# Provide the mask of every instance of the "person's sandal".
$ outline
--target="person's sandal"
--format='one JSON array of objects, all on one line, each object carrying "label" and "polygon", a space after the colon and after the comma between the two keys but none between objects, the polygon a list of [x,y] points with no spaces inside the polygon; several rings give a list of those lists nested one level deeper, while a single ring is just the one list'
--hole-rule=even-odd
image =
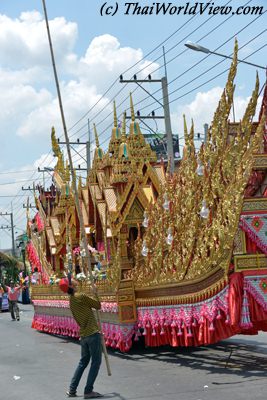
[{"label": "person's sandal", "polygon": [[67,391],[66,393],[68,397],[77,397],[77,392],[75,392]]}]

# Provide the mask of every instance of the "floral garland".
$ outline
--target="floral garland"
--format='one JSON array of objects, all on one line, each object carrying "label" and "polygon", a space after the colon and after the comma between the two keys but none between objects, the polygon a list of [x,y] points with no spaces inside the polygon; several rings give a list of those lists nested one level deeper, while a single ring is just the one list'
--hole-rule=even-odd
[{"label": "floral garland", "polygon": [[44,223],[39,213],[38,212],[35,216],[35,220],[38,232],[40,232],[44,230]]},{"label": "floral garland", "polygon": [[31,265],[32,271],[33,272],[35,267],[37,267],[39,272],[41,273],[41,282],[44,284],[48,284],[49,280],[49,278],[48,274],[44,270],[41,263],[36,250],[32,242],[30,241],[29,241],[26,247],[27,255],[28,255],[28,259]]},{"label": "floral garland", "polygon": [[32,270],[34,270],[34,267],[37,267],[39,272],[40,271],[41,271],[42,266],[38,256],[35,248],[31,241],[27,244],[26,248],[28,256],[28,259],[32,266]]}]

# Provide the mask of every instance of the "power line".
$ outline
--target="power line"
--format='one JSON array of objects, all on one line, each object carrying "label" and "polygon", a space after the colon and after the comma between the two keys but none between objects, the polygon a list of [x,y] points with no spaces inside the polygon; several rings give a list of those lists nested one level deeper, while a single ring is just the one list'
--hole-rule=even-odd
[{"label": "power line", "polygon": [[0,172],[1,176],[3,174],[10,174],[17,173],[15,174],[22,173],[33,172],[34,170],[32,169],[30,170],[22,170],[10,171]]},{"label": "power line", "polygon": [[[252,21],[247,24],[240,30],[233,35],[226,41],[219,46],[216,50],[220,48],[225,44],[231,40],[238,34],[244,30],[258,19],[261,16],[258,16]],[[186,70],[175,78],[169,82],[169,85],[182,76],[197,66],[205,60],[208,56],[205,56],[205,57],[193,65],[193,66]],[[97,126],[98,126],[102,123],[111,115],[112,115],[112,111],[98,123]],[[146,96],[146,97],[139,101],[139,102],[135,103],[135,107],[139,104],[140,104],[149,98],[151,96]],[[212,33],[216,28],[215,26],[208,34],[206,34],[200,39],[198,41],[202,40],[203,38],[207,37],[207,35]],[[100,132],[98,136],[101,137],[106,131],[110,126],[110,125],[102,131]],[[127,96],[119,105],[117,108],[119,108],[124,102],[129,97]],[[160,91],[160,90],[161,89],[157,90],[152,93],[153,95]],[[148,105],[150,106],[154,104],[154,102],[153,102]],[[182,54],[183,53],[178,53],[177,57]],[[201,77],[201,74],[199,74],[199,77]],[[251,0],[250,1],[245,4],[248,4]],[[129,109],[128,107],[127,110]]]},{"label": "power line", "polygon": [[[164,40],[153,49],[150,51],[145,55],[138,61],[121,73],[122,74],[124,74],[128,72],[137,65],[143,61],[155,51],[162,47],[163,44],[165,43],[177,33],[185,26],[191,22],[191,20],[195,18],[199,13],[198,11],[198,13],[194,15],[176,30],[171,34]],[[70,131],[93,110],[96,106],[106,95],[112,88],[117,82],[117,78],[109,87],[100,98],[77,122],[68,129],[68,131]]]},{"label": "power line", "polygon": [[[170,91],[170,95],[180,90],[186,86],[187,86],[204,75],[209,72],[217,66],[226,61],[226,59],[222,59],[224,60],[221,60],[211,67],[210,67],[205,71],[198,75],[194,78],[189,81],[188,81],[181,86],[171,92]],[[186,93],[188,94],[202,86],[207,83],[208,83],[221,75],[227,71],[228,71],[228,68],[222,72],[217,75],[213,78],[198,86]],[[265,29],[259,34],[258,34],[247,42],[247,43],[240,47],[240,50],[247,46],[247,45],[267,31],[267,29]],[[140,110],[144,110],[144,109],[152,106],[156,102],[151,102],[151,103],[140,109]],[[254,52],[244,58],[244,60],[254,54]],[[161,108],[157,107],[154,111],[156,111]],[[261,50],[261,48],[260,48],[255,51],[257,52]],[[180,97],[176,99],[180,99],[182,97]],[[170,101],[173,102],[173,101],[174,100]]]},{"label": "power line", "polygon": [[[246,29],[253,23],[257,21],[261,16],[260,14],[258,17],[257,17],[252,21],[247,24],[241,29],[233,34],[228,39],[215,49],[216,52],[218,50],[234,38],[239,34]],[[186,74],[194,68],[199,65],[209,57],[211,55],[206,55],[208,56],[204,56],[201,60],[194,64],[169,82],[169,86],[170,85],[178,79],[185,75]],[[146,96],[146,97],[137,103],[135,104],[137,105],[149,98],[149,96]],[[202,73],[193,79],[195,80],[203,76],[203,73]],[[213,67],[209,67],[204,73],[207,73],[209,70],[214,68],[214,65]],[[140,110],[142,110],[145,108],[154,104],[154,102],[151,103]],[[154,95],[160,91],[156,89],[156,91],[152,93]],[[218,62],[215,66],[217,65],[226,60],[221,60],[223,61]],[[257,38],[259,36],[257,35],[253,40]],[[245,47],[245,45],[241,47],[241,48]],[[191,82],[190,80],[187,84]],[[263,15],[266,11],[262,14]]]},{"label": "power line", "polygon": [[[188,34],[182,39],[172,47],[166,51],[166,54],[182,43],[194,33],[207,23],[210,20],[215,16],[213,14],[212,16],[205,20],[202,24],[198,25],[195,29]],[[91,118],[93,120],[99,116],[106,108],[109,104],[110,105],[115,98],[119,94],[124,90],[127,85],[125,85],[123,89],[120,89],[104,107]],[[162,55],[155,59],[136,73],[137,74],[138,74],[148,67],[150,65],[151,65],[160,59],[163,58],[163,53]],[[225,23],[228,19],[233,17],[233,15],[230,16],[230,17],[225,20],[220,24],[214,28],[207,34],[202,37],[199,41],[206,37],[214,31],[220,26]],[[111,112],[98,123],[95,125],[99,126],[102,123],[111,115],[112,115],[112,112]],[[84,127],[85,129],[86,124],[85,124],[74,133],[73,135],[75,135],[80,132]],[[172,60],[178,57],[183,54],[189,50],[184,50],[184,51],[180,53],[174,58]],[[150,73],[153,73],[159,69],[163,67],[161,65],[160,67]],[[123,102],[127,100],[127,96],[119,106],[123,104]],[[245,5],[249,4],[252,0],[249,0]],[[227,4],[226,5],[230,3],[233,0],[229,0]],[[132,91],[134,92],[138,89],[136,87],[136,89]],[[88,114],[91,110],[91,109],[87,112]],[[124,72],[120,75],[122,75],[126,72]],[[84,134],[80,137],[82,137],[86,134]],[[143,59],[147,57],[146,55]],[[168,61],[167,64],[169,63]]]}]

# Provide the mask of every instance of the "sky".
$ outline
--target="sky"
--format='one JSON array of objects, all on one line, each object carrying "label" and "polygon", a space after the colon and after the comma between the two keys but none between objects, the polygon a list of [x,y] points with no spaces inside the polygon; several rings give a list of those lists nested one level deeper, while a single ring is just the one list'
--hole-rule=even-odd
[{"label": "sky", "polygon": [[[88,138],[88,124],[96,124],[101,146],[106,149],[113,121],[112,104],[115,97],[119,119],[124,111],[129,109],[129,93],[132,92],[135,109],[145,116],[154,110],[157,115],[162,115],[161,99],[162,98],[160,83],[145,83],[142,90],[136,83],[123,84],[118,81],[121,73],[124,79],[131,79],[135,73],[139,79],[146,79],[149,73],[156,80],[165,75],[163,52],[164,47],[173,133],[178,133],[183,145],[183,133],[182,115],[186,115],[188,122],[193,118],[196,132],[203,133],[203,123],[210,123],[225,82],[230,61],[215,55],[207,55],[187,49],[184,45],[187,41],[194,42],[225,55],[232,55],[235,36],[239,44],[239,58],[264,67],[267,65],[267,0],[236,0],[192,1],[178,0],[171,2],[168,10],[164,16],[161,10],[170,3],[159,2],[160,12],[156,16],[155,1],[141,0],[128,7],[125,1],[103,0],[46,0],[46,4],[54,49],[65,115],[70,139],[85,142]],[[25,229],[25,211],[23,207],[31,193],[21,189],[44,181],[47,188],[51,183],[51,174],[38,172],[38,168],[52,167],[54,162],[51,152],[50,129],[55,125],[57,136],[63,140],[63,134],[41,0],[0,0],[0,213],[13,212],[16,236]],[[236,121],[241,118],[254,86],[257,67],[239,63],[237,76],[234,106]],[[85,166],[85,145],[74,146],[73,157],[75,165]],[[0,229],[0,249],[11,248],[11,232],[7,229]],[[148,126],[140,125],[144,133],[148,133],[149,127],[155,132],[163,132],[164,128],[160,120],[149,120]],[[233,7],[228,15],[213,14],[215,7]],[[10,216],[0,216],[0,226],[10,226]],[[266,75],[264,69],[258,69],[261,86],[265,83]],[[101,11],[113,12],[117,3],[118,8],[115,15],[101,15]],[[246,15],[236,15],[238,7],[244,7]],[[208,8],[200,15],[199,3]],[[255,6],[262,7],[262,15],[256,13]],[[95,142],[92,137],[92,151]]]}]

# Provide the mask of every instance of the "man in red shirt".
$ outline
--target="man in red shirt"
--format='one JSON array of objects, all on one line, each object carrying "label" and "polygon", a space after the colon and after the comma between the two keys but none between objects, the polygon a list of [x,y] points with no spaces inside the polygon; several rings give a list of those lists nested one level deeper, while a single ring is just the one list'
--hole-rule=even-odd
[{"label": "man in red shirt", "polygon": [[7,286],[3,285],[4,291],[8,293],[9,309],[11,313],[12,320],[16,320],[16,318],[18,322],[20,320],[19,309],[17,302],[19,297],[19,293],[22,288],[21,286],[15,286],[13,281],[11,281],[10,284],[10,286]]}]

